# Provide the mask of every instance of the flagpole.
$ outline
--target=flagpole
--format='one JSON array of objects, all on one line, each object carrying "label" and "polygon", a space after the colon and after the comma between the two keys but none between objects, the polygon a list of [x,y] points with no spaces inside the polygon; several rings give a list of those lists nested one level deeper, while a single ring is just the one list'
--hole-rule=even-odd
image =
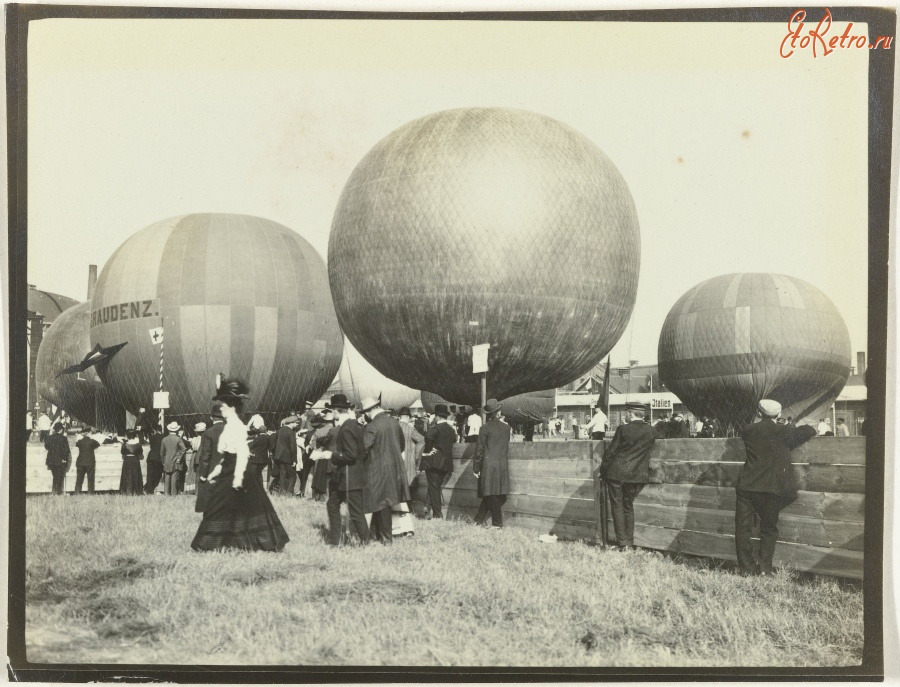
[{"label": "flagpole", "polygon": [[[159,391],[163,392],[164,366],[164,335],[160,342],[159,355]],[[165,409],[160,407],[159,414],[160,432],[164,431],[165,425]]]}]

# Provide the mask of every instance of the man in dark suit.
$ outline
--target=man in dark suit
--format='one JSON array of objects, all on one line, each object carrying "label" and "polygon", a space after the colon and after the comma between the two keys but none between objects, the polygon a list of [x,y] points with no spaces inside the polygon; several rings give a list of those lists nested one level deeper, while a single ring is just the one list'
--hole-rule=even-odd
[{"label": "man in dark suit", "polygon": [[[806,425],[780,424],[776,422],[782,410],[781,405],[773,400],[765,399],[759,402],[758,413],[761,419],[743,430],[746,458],[736,484],[735,537],[736,552],[740,572],[745,575],[773,574],[773,556],[778,534],[779,512],[796,498],[797,487],[790,452],[816,435],[816,428]],[[758,560],[754,558],[750,539],[755,514],[760,516],[760,544]]]},{"label": "man in dark suit", "polygon": [[366,479],[365,452],[363,445],[363,426],[359,424],[349,402],[344,394],[336,394],[330,398],[330,406],[334,413],[337,432],[331,443],[330,459],[335,469],[330,485],[326,509],[329,521],[329,544],[336,546],[340,543],[341,535],[340,505],[344,502],[348,503],[349,518],[359,537],[362,544],[368,544],[371,539],[370,531],[363,510],[363,492],[367,483]]},{"label": "man in dark suit", "polygon": [[274,435],[269,435],[264,424],[261,426],[256,425],[248,428],[248,445],[250,452],[249,464],[250,469],[261,486],[264,486],[262,477],[263,471],[269,464],[271,439]]},{"label": "man in dark suit", "polygon": [[295,467],[297,463],[297,447],[295,430],[299,423],[299,417],[292,415],[283,420],[273,439],[273,465],[275,472],[275,477],[270,487],[273,493],[278,492],[288,495],[293,495],[297,475]]},{"label": "man in dark suit", "polygon": [[46,465],[52,474],[52,494],[63,495],[65,476],[71,462],[71,451],[62,424],[58,423],[53,426],[53,434],[47,437],[44,443],[47,450]]},{"label": "man in dark suit", "polygon": [[452,450],[457,437],[447,404],[435,404],[435,413],[440,419],[436,425],[427,431],[425,438],[425,445],[423,454],[421,459],[420,468],[425,471],[428,488],[428,495],[432,510],[433,518],[442,519],[442,486],[445,480],[445,476],[453,471]]},{"label": "man in dark suit", "polygon": [[489,399],[484,406],[486,421],[480,429],[473,462],[473,473],[478,480],[478,496],[483,499],[475,518],[475,525],[483,525],[489,512],[492,519],[492,526],[499,529],[503,527],[502,507],[510,490],[508,467],[508,449],[511,433],[509,425],[504,421],[500,403],[495,399]]},{"label": "man in dark suit", "polygon": [[225,428],[224,419],[221,413],[221,405],[217,402],[213,407],[211,415],[212,426],[205,430],[201,437],[197,458],[197,496],[195,504],[195,512],[204,512],[210,495],[210,485],[207,480],[210,473],[221,461],[222,457],[218,450],[218,440]]},{"label": "man in dark suit", "polygon": [[147,456],[147,480],[144,487],[145,494],[153,494],[156,490],[163,478],[163,464],[161,454],[161,445],[163,437],[162,433],[152,427],[148,429],[148,440],[149,448]]},{"label": "man in dark suit", "polygon": [[650,453],[659,434],[656,429],[645,422],[646,407],[639,403],[626,403],[627,423],[617,427],[615,434],[604,456],[599,469],[601,478],[605,480],[608,489],[615,532],[618,548],[634,548],[634,519],[633,502],[650,480]]},{"label": "man in dark suit", "polygon": [[410,500],[410,492],[406,477],[406,467],[403,461],[403,454],[405,450],[405,437],[397,419],[383,410],[379,400],[369,397],[361,401],[361,408],[368,422],[364,428],[363,441],[366,469],[365,512],[372,514],[370,529],[374,539],[385,544],[392,544],[392,506]]},{"label": "man in dark suit", "polygon": [[88,434],[85,434],[76,441],[76,446],[79,450],[78,456],[76,460],[76,466],[77,472],[75,488],[75,494],[81,494],[84,477],[87,477],[87,486],[89,494],[93,494],[95,489],[95,468],[96,464],[95,449],[101,445]]}]

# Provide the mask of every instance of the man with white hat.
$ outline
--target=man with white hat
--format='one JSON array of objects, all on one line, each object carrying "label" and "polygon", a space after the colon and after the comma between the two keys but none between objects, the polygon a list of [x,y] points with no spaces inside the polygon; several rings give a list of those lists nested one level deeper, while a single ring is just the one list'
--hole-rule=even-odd
[{"label": "man with white hat", "polygon": [[178,491],[178,474],[183,464],[187,447],[179,432],[181,428],[178,422],[174,421],[168,424],[166,428],[168,433],[162,440],[160,447],[160,456],[163,464],[164,480],[164,490],[166,495],[176,495]]},{"label": "man with white hat", "polygon": [[406,478],[406,470],[403,458],[405,439],[398,421],[383,410],[379,399],[368,397],[361,402],[360,408],[368,422],[364,429],[363,440],[366,468],[365,513],[373,513],[370,528],[373,538],[385,544],[393,543],[391,506],[410,500],[410,493]]},{"label": "man with white hat", "polygon": [[[773,575],[773,556],[778,534],[778,522],[780,511],[795,499],[798,488],[791,461],[791,451],[816,435],[816,428],[807,425],[779,424],[775,422],[783,410],[779,402],[764,398],[757,404],[760,421],[746,427],[743,432],[746,459],[736,483],[735,537],[736,551],[740,573],[746,575]],[[759,515],[761,523],[759,555],[758,560],[753,557],[751,542],[754,515]]]}]

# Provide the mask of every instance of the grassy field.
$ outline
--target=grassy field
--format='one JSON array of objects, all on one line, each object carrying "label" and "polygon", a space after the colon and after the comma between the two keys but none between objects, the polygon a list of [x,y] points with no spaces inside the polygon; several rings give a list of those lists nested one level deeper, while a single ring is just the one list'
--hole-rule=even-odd
[{"label": "grassy field", "polygon": [[329,548],[321,537],[326,521],[324,503],[275,497],[274,504],[292,539],[283,553],[193,553],[189,546],[199,521],[191,497],[34,496],[27,501],[26,644],[30,662],[168,664],[526,666],[849,666],[861,661],[863,634],[861,591],[830,581],[801,581],[783,572],[772,578],[742,578],[722,570],[692,567],[646,551],[617,552],[577,543],[543,544],[528,530],[484,530],[459,521],[418,521],[416,536],[384,546]]}]

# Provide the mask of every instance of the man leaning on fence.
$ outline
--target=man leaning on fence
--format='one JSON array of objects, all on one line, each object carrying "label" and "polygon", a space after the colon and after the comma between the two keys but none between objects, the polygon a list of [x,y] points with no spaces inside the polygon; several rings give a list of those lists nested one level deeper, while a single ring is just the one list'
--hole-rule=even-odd
[{"label": "man leaning on fence", "polygon": [[618,426],[600,465],[600,477],[606,481],[610,500],[617,545],[621,548],[634,548],[634,519],[633,502],[650,480],[650,453],[655,441],[659,436],[658,431],[644,421],[646,408],[642,403],[626,403],[626,424]]},{"label": "man leaning on fence", "polygon": [[[817,434],[815,427],[776,423],[783,407],[775,400],[763,399],[758,406],[759,421],[746,427],[742,434],[747,458],[741,469],[736,485],[735,538],[737,561],[742,575],[773,575],[773,556],[778,533],[778,522],[780,511],[795,500],[798,488],[791,462],[791,451]],[[755,514],[760,517],[760,545],[758,558],[754,558],[751,543],[751,536]]]}]

